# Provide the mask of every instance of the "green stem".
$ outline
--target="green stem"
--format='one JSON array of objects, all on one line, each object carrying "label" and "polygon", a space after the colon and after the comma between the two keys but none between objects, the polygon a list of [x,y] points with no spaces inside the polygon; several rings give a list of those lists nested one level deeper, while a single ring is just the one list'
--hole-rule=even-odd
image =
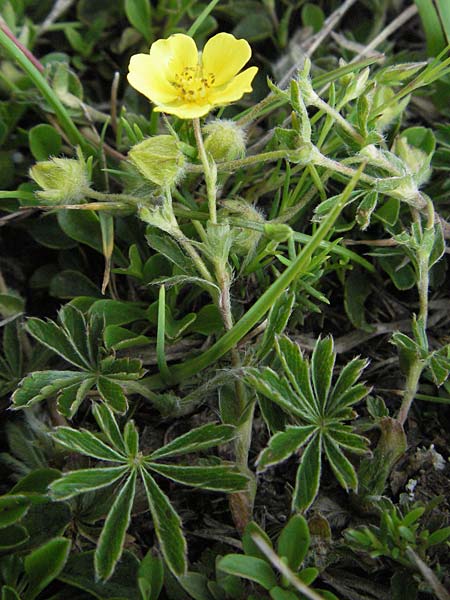
[{"label": "green stem", "polygon": [[[184,249],[193,261],[201,277],[210,282],[215,282],[204,262],[188,238],[184,234],[181,229],[177,228],[177,230],[171,233],[176,240]],[[119,201],[129,203],[135,207],[145,202],[143,198],[141,198],[125,194],[113,194],[101,192],[90,189],[85,189],[85,196],[105,202],[114,201]],[[184,217],[184,213],[190,214],[190,211],[181,211]],[[174,208],[174,215],[178,211]]]},{"label": "green stem", "polygon": [[[428,317],[429,269],[430,271],[430,258],[428,249],[422,245],[418,250],[417,258],[418,266],[418,277],[417,286],[419,297],[419,308],[418,323],[420,328],[426,333]],[[400,423],[404,425],[407,419],[409,412],[418,390],[421,376],[426,364],[420,357],[416,356],[409,368],[404,394],[397,418]],[[428,232],[434,227],[434,209],[430,199],[427,200],[428,215],[428,220],[425,231]],[[417,219],[421,218],[416,211]]]},{"label": "green stem", "polygon": [[[375,268],[371,263],[354,252],[346,248],[326,241],[322,241],[319,247],[329,248],[332,253],[359,264],[367,270],[371,272],[375,272]],[[142,198],[124,194],[110,194],[99,192],[92,190],[85,190],[85,196],[106,202],[113,201],[127,202],[135,206],[142,202]],[[206,221],[208,217],[207,213],[202,213],[198,211],[193,211],[175,206],[173,210],[175,215],[179,217],[201,221]],[[230,222],[238,227],[255,230],[264,233],[264,224],[236,218],[231,218]],[[303,244],[309,243],[311,239],[311,235],[298,232],[293,232],[293,239]],[[26,192],[0,192],[0,199],[3,194],[24,194],[24,199],[34,199],[34,194]],[[278,218],[275,222],[285,222],[286,219]],[[290,213],[285,215],[290,219],[295,213]],[[202,276],[205,276],[205,271],[202,269]],[[30,195],[25,197],[25,194]]]},{"label": "green stem", "polygon": [[21,190],[12,190],[10,191],[0,191],[0,199],[23,200],[30,201],[34,201],[35,197],[34,193]]},{"label": "green stem", "polygon": [[198,150],[202,165],[206,183],[208,204],[211,223],[217,224],[216,192],[217,172],[214,162],[212,165],[207,155],[201,130],[200,120],[197,118],[193,120],[193,126]]},{"label": "green stem", "polygon": [[25,72],[34,84],[39,90],[46,102],[51,106],[55,113],[61,126],[72,144],[77,145],[86,150],[90,153],[90,148],[70,117],[64,106],[38,69],[18,46],[10,35],[7,35],[5,28],[6,26],[2,24],[0,27],[0,45],[6,52]]},{"label": "green stem", "polygon": [[[276,300],[303,271],[307,268],[312,255],[328,234],[346,203],[360,177],[363,165],[359,169],[347,185],[343,193],[310,240],[303,248],[296,259],[272,284],[259,298],[240,320],[203,354],[187,361],[182,364],[174,366],[171,370],[171,383],[176,384],[197,373],[215,362],[236,346],[241,339],[262,319]],[[162,389],[165,385],[159,375],[154,375],[143,380],[150,389]]]},{"label": "green stem", "polygon": [[[231,161],[227,161],[217,164],[217,168],[219,172],[233,172],[241,168],[255,165],[263,162],[274,161],[285,158],[288,159],[290,155],[295,154],[295,151],[285,150],[277,150],[273,151],[262,153]],[[203,166],[199,165],[189,165],[188,170],[192,172],[203,172]]]},{"label": "green stem", "polygon": [[418,358],[410,365],[405,387],[405,391],[397,418],[397,419],[403,427],[407,419],[408,414],[417,392],[421,375],[424,367],[424,362]]},{"label": "green stem", "polygon": [[207,281],[214,283],[214,279],[210,273],[203,260],[188,238],[184,235],[180,228],[176,234],[174,231],[174,236],[177,241],[184,249],[193,261],[200,275]]},{"label": "green stem", "polygon": [[311,96],[310,103],[318,109],[330,115],[334,120],[338,124],[358,143],[362,145],[364,144],[364,139],[348,121],[335,109],[323,100],[314,92]]}]

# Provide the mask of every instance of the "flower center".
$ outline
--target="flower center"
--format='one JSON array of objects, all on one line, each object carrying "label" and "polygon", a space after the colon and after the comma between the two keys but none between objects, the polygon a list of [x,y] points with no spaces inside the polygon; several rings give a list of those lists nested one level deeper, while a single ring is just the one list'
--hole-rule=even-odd
[{"label": "flower center", "polygon": [[203,100],[206,98],[209,88],[213,86],[215,82],[215,75],[212,73],[204,73],[200,64],[196,67],[185,67],[182,72],[175,75],[175,80],[172,84],[178,91],[178,99],[188,103],[195,103]]}]

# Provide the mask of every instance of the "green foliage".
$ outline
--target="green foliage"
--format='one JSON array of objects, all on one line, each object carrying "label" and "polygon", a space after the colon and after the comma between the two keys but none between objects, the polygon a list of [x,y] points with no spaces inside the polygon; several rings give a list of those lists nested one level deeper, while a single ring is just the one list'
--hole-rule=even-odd
[{"label": "green foliage", "polygon": [[0,588],[2,592],[2,598],[14,600],[34,600],[61,572],[68,558],[71,544],[67,538],[54,538],[27,555],[22,559],[15,555],[0,558]]},{"label": "green foliage", "polygon": [[128,404],[123,388],[128,382],[137,380],[143,376],[141,361],[134,359],[118,359],[112,354],[108,355],[102,344],[103,320],[98,314],[91,315],[87,321],[84,314],[74,306],[66,305],[59,313],[60,326],[52,321],[45,322],[39,319],[29,319],[26,330],[42,344],[57,354],[77,370],[73,371],[60,371],[56,370],[35,372],[24,378],[12,398],[15,408],[23,408],[34,404],[46,398],[57,395],[58,399],[58,410],[65,416],[72,418],[87,395],[95,388],[100,400],[104,402],[116,412],[123,413],[127,410]]},{"label": "green foliage", "polygon": [[[358,483],[355,468],[345,455],[346,451],[358,454],[366,454],[368,449],[368,440],[355,432],[346,422],[356,416],[351,407],[367,395],[368,389],[361,383],[356,383],[367,364],[364,360],[355,358],[345,366],[332,387],[333,371],[336,357],[332,338],[319,339],[315,345],[310,362],[303,355],[297,344],[286,336],[276,339],[275,345],[282,376],[269,367],[246,369],[246,381],[262,395],[281,407],[295,423],[274,434],[267,446],[258,457],[257,466],[260,472],[283,461],[304,448],[298,469],[292,503],[294,509],[304,511],[310,507],[317,495],[320,483],[322,458],[324,454],[338,481],[344,489],[357,491]],[[276,424],[268,422],[270,429]]]},{"label": "green foliage", "polygon": [[234,430],[231,426],[209,424],[190,431],[147,455],[140,453],[138,433],[132,421],[128,421],[121,433],[113,413],[107,406],[98,404],[93,409],[94,415],[107,443],[91,432],[67,427],[58,427],[52,435],[53,439],[66,448],[116,466],[82,469],[64,473],[63,477],[50,485],[50,492],[55,499],[66,500],[80,494],[99,489],[119,483],[120,491],[116,487],[115,498],[106,518],[94,556],[96,575],[103,580],[109,580],[122,553],[126,531],[129,525],[136,487],[137,477],[141,477],[147,496],[148,504],[162,553],[170,569],[179,576],[186,571],[186,544],[181,527],[181,520],[165,494],[151,475],[155,473],[179,483],[209,490],[230,492],[245,488],[246,478],[231,465],[224,463],[194,466],[166,463],[159,460],[183,455],[196,451],[208,449],[231,440],[234,436]]},{"label": "green foliage", "polygon": [[450,527],[439,528],[432,532],[422,526],[420,521],[426,510],[423,505],[417,504],[406,511],[402,511],[386,498],[384,498],[378,502],[378,508],[380,515],[380,526],[371,525],[345,531],[345,538],[356,551],[367,553],[373,558],[387,557],[412,570],[416,570],[416,565],[408,553],[408,549],[413,549],[422,559],[426,559],[429,549],[434,546],[446,542],[450,536]]},{"label": "green foliage", "polygon": [[[1,414],[0,593],[2,600],[50,599],[231,600],[336,598],[331,591],[312,588],[321,573],[328,587],[347,598],[409,600],[433,594],[443,599],[448,532],[434,498],[425,524],[421,506],[405,509],[382,497],[414,476],[426,498],[445,487],[445,471],[421,469],[419,479],[408,443],[446,449],[445,416],[438,403],[449,403],[450,350],[445,330],[450,132],[448,51],[450,16],[447,0],[416,0],[414,7],[386,1],[355,3],[258,0],[125,0],[121,2],[0,0],[0,408]],[[175,33],[188,33],[201,51],[212,34],[225,30],[252,43],[250,65],[259,65],[252,92],[197,121],[159,114],[126,80],[131,55],[147,55],[150,45]],[[247,51],[238,58],[224,52],[219,70],[230,71]],[[370,384],[375,389],[358,421],[354,408],[368,393]],[[319,495],[325,498],[307,524],[303,516]],[[148,75],[150,87],[165,73],[164,68]],[[344,523],[365,523],[341,536]],[[264,448],[261,443],[264,422],[271,435]],[[359,379],[370,359],[367,388]],[[179,484],[202,490],[195,493],[177,491]],[[407,418],[415,401],[414,430]],[[346,502],[333,477],[352,498]],[[294,341],[313,351],[310,360]],[[289,468],[298,462],[295,485]],[[285,518],[289,498],[295,515]],[[347,359],[355,347],[363,358]],[[380,525],[375,525],[374,506],[380,511]],[[216,490],[230,495],[211,499]],[[264,520],[265,532],[252,519]],[[163,43],[157,54],[164,63]]]},{"label": "green foliage", "polygon": [[[217,565],[218,570],[226,573],[230,576],[254,582],[269,592],[271,598],[275,600],[290,600],[301,599],[306,597],[296,592],[292,581],[284,577],[278,578],[272,562],[265,554],[258,544],[259,539],[265,540],[269,547],[272,548],[272,544],[265,533],[256,523],[252,522],[247,527],[243,538],[244,554],[229,554],[220,559]],[[309,587],[319,575],[319,569],[312,567],[302,567],[310,547],[310,534],[307,523],[304,517],[300,515],[294,515],[287,523],[279,535],[276,547],[276,556],[294,575],[294,579]],[[314,597],[330,600],[336,600],[336,596],[328,591],[318,590],[321,594]],[[200,600],[210,600],[211,596],[205,596]]]}]

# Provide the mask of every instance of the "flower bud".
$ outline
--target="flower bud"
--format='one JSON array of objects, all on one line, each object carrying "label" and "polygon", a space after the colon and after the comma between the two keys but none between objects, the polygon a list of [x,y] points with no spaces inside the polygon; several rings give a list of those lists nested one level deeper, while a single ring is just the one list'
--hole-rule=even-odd
[{"label": "flower bud", "polygon": [[42,188],[42,191],[38,191],[37,195],[46,201],[52,203],[75,204],[80,202],[84,198],[86,190],[90,185],[87,166],[80,154],[78,159],[56,158],[39,162],[31,168],[29,173],[31,178]]},{"label": "flower bud", "polygon": [[145,178],[160,186],[172,185],[182,176],[185,160],[184,156],[179,147],[177,140],[172,135],[159,135],[147,139],[139,143],[131,148],[128,155],[129,159]]},{"label": "flower bud", "polygon": [[230,120],[225,120],[217,119],[206,125],[202,130],[206,136],[205,143],[205,149],[212,157],[217,162],[221,162],[233,160],[241,158],[245,155],[245,132],[236,123]]},{"label": "flower bud", "polygon": [[273,241],[280,243],[285,242],[292,237],[293,231],[289,225],[281,223],[269,223],[264,224],[264,235]]}]

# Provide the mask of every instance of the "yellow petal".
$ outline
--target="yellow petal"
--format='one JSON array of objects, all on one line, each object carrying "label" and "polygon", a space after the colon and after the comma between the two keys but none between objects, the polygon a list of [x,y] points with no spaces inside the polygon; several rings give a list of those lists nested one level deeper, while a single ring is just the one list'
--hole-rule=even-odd
[{"label": "yellow petal", "polygon": [[196,67],[198,64],[198,51],[194,40],[190,37],[184,34],[174,34],[168,38],[159,40],[153,43],[150,49],[150,55],[160,66],[170,80],[174,79],[175,74],[179,73],[186,67]]},{"label": "yellow petal", "polygon": [[155,112],[163,112],[167,114],[172,114],[182,119],[190,119],[199,118],[206,115],[212,108],[212,104],[199,105],[195,104],[179,103],[172,103],[174,104],[161,105],[155,108]]},{"label": "yellow petal", "polygon": [[129,67],[129,72],[127,78],[131,86],[144,95],[156,104],[170,102],[177,97],[177,91],[166,78],[164,72],[155,60],[153,56],[146,54],[136,54],[131,57]]},{"label": "yellow petal", "polygon": [[252,82],[258,70],[258,67],[250,67],[232,79],[230,83],[220,88],[215,87],[210,91],[209,98],[210,102],[214,105],[222,105],[239,100],[244,94],[252,91]]},{"label": "yellow petal", "polygon": [[233,35],[226,33],[219,33],[211,38],[206,44],[203,51],[202,58],[203,69],[205,73],[211,73],[215,75],[216,79],[216,85],[221,85],[227,82],[241,70],[251,57],[251,48],[247,41],[243,39],[236,39]]}]

